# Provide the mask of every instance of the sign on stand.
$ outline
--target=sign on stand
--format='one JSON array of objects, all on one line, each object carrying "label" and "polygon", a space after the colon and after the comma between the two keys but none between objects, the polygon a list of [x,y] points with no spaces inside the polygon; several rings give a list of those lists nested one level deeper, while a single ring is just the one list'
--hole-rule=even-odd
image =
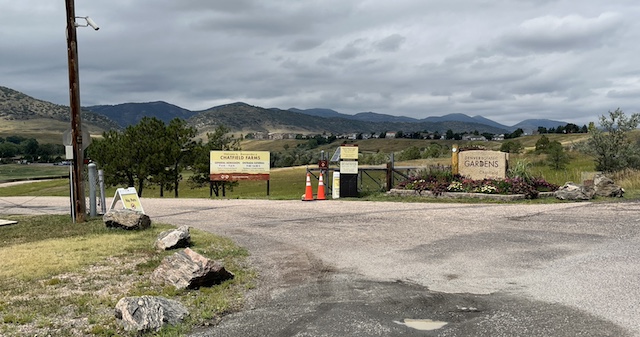
[{"label": "sign on stand", "polygon": [[144,213],[144,211],[137,193],[135,187],[130,187],[128,188],[118,188],[110,205],[109,210],[113,210],[117,202],[117,201],[121,201],[124,209],[127,209],[137,211]]}]

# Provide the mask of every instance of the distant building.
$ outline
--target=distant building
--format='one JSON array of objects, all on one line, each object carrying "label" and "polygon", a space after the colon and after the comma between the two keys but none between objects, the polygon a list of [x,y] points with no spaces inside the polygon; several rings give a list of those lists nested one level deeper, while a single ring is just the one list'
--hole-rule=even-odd
[{"label": "distant building", "polygon": [[462,138],[462,140],[469,141],[487,141],[486,137],[479,135],[467,134],[469,135],[464,135]]},{"label": "distant building", "polygon": [[395,132],[386,132],[385,137],[386,138],[396,138],[396,134],[398,133]]}]

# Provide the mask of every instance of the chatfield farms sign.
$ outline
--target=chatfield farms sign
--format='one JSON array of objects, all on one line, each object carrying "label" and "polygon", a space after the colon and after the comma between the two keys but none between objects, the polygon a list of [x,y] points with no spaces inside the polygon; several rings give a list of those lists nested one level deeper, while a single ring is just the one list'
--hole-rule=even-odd
[{"label": "chatfield farms sign", "polygon": [[250,180],[269,180],[270,168],[270,152],[266,151],[210,151],[210,181],[227,181]]}]

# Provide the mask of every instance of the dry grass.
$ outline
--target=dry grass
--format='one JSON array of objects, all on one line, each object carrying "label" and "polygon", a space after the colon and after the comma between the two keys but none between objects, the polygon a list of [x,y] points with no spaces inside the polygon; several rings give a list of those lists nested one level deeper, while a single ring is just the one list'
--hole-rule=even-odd
[{"label": "dry grass", "polygon": [[113,309],[120,297],[146,295],[169,297],[182,302],[192,313],[182,325],[168,327],[153,336],[183,336],[194,326],[215,322],[223,314],[240,309],[243,303],[243,295],[247,288],[252,287],[253,273],[246,265],[247,251],[237,247],[230,240],[192,229],[193,249],[209,258],[222,261],[227,269],[235,274],[235,279],[214,287],[197,290],[178,290],[150,282],[150,275],[164,257],[174,252],[156,252],[151,248],[158,233],[173,226],[153,224],[152,229],[143,231],[123,231],[107,229],[99,219],[80,224],[72,224],[67,216],[39,216],[35,217],[10,217],[20,222],[15,226],[0,227],[2,242],[0,257],[4,265],[0,273],[0,336],[135,336],[124,331],[116,324]]}]

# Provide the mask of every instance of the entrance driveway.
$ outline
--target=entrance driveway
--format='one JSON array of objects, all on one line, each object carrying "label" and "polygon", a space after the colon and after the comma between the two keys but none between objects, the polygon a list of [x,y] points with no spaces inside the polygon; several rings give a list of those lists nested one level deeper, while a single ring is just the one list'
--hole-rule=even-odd
[{"label": "entrance driveway", "polygon": [[[259,286],[250,295],[246,311],[226,317],[217,327],[197,332],[194,336],[477,336],[640,336],[640,289],[637,285],[640,274],[640,203],[568,203],[545,205],[400,203],[352,201],[299,201],[148,199],[142,198],[143,207],[153,221],[193,227],[230,237],[252,253],[251,259],[260,274]],[[68,198],[25,198],[0,198],[0,214],[68,212]],[[426,331],[439,325],[425,320],[447,323],[439,329]]]}]

